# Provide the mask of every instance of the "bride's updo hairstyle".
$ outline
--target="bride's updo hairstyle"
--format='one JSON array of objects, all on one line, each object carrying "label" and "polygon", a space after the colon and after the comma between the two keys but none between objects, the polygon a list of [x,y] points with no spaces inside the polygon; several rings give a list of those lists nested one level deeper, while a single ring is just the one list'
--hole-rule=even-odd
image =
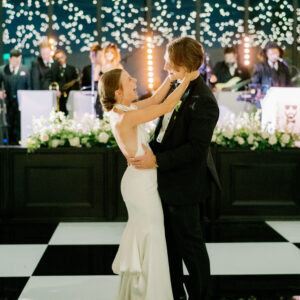
[{"label": "bride's updo hairstyle", "polygon": [[113,69],[103,74],[100,80],[98,90],[100,98],[100,101],[105,111],[111,111],[116,103],[115,95],[115,91],[119,89],[123,89],[120,83],[120,79],[122,71],[122,69]]}]

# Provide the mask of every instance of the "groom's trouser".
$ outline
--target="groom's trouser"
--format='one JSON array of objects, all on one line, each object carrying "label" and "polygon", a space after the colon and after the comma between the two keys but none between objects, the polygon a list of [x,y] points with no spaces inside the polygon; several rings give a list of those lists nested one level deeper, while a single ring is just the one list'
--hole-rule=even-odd
[{"label": "groom's trouser", "polygon": [[163,203],[166,236],[169,260],[172,287],[174,298],[175,300],[179,299],[179,295],[184,295],[183,286],[183,277],[182,260],[183,260],[187,268],[189,275],[189,285],[186,286],[189,296],[189,300],[205,300],[210,299],[211,289],[210,266],[208,254],[203,238],[200,220],[199,204],[180,206],[166,205],[168,204]]}]

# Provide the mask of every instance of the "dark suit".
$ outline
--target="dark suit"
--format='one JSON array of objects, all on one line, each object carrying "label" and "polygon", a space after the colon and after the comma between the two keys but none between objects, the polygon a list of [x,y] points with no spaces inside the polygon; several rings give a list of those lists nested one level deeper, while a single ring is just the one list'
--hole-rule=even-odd
[{"label": "dark suit", "polygon": [[63,89],[64,85],[72,81],[73,80],[78,79],[79,76],[78,71],[75,67],[67,64],[65,67],[61,66],[59,63],[55,62],[53,65],[52,69],[53,77],[53,81],[58,82],[60,91],[62,92],[59,102],[60,107],[60,111],[61,111],[67,114],[67,110],[66,105],[69,93],[72,90],[79,90],[79,82],[74,82],[74,85],[67,89]]},{"label": "dark suit", "polygon": [[91,86],[91,65],[89,65],[85,66],[82,70],[81,79],[81,85],[82,87],[86,87]]},{"label": "dark suit", "polygon": [[250,75],[249,70],[239,65],[237,67],[235,71],[235,74],[232,76],[229,70],[229,68],[225,61],[221,61],[223,62],[219,62],[214,66],[213,71],[212,73],[216,76],[218,80],[217,82],[220,83],[225,83],[227,82],[234,77],[239,77],[243,80],[246,80],[250,78]]},{"label": "dark suit", "polygon": [[20,114],[18,101],[17,96],[17,90],[27,90],[31,89],[30,73],[28,68],[22,65],[20,65],[19,69],[17,74],[12,74],[10,70],[9,65],[5,65],[0,68],[0,84],[1,86],[3,81],[4,85],[4,88],[6,92],[7,96],[6,98],[7,116],[9,144],[17,144],[20,140]]},{"label": "dark suit", "polygon": [[50,83],[54,81],[53,80],[51,70],[51,66],[46,66],[43,61],[41,57],[38,57],[37,60],[32,62],[31,72],[32,86],[33,90],[48,90],[49,88]]},{"label": "dark suit", "polygon": [[[82,69],[81,80],[81,86],[84,87],[90,87],[86,90],[91,90],[91,65],[87,65]],[[101,119],[103,118],[103,114],[102,105],[101,106],[99,95],[97,95],[97,97],[95,105],[96,116]],[[98,82],[95,81],[95,90],[97,90]],[[101,71],[100,74],[101,76]]]},{"label": "dark suit", "polygon": [[261,63],[257,64],[254,68],[254,73],[252,81],[253,83],[271,86],[283,87],[287,87],[292,85],[289,70],[287,66],[280,62],[278,62],[278,70],[271,68],[271,66],[267,63]]},{"label": "dark suit", "polygon": [[159,120],[154,137],[150,144],[152,149],[156,156],[158,166],[158,189],[164,209],[166,236],[168,249],[172,287],[175,300],[184,293],[183,287],[182,258],[190,274],[190,285],[188,289],[190,300],[209,299],[210,289],[210,271],[209,260],[205,244],[202,236],[199,211],[199,203],[205,201],[209,193],[210,174],[217,178],[214,165],[212,159],[208,161],[209,149],[214,129],[218,120],[219,112],[217,103],[211,91],[205,84],[204,80],[200,76],[195,80],[191,82],[182,98],[182,103],[178,111],[174,111],[162,142],[158,143],[156,139],[162,126],[162,118]]}]

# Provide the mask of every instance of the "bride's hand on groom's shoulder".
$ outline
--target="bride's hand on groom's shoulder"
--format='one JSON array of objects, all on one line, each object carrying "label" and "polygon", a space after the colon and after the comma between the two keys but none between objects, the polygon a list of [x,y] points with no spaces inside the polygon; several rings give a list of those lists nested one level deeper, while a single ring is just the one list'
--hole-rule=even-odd
[{"label": "bride's hand on groom's shoulder", "polygon": [[192,81],[196,79],[199,75],[200,74],[198,70],[190,72],[188,72],[186,73],[185,78],[190,81]]}]

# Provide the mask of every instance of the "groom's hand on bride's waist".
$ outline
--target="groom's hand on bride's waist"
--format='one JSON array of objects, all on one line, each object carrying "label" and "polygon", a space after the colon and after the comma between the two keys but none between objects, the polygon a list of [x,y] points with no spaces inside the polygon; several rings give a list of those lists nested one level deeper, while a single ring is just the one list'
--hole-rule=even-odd
[{"label": "groom's hand on bride's waist", "polygon": [[151,150],[151,149],[143,144],[143,146],[142,144],[145,153],[142,156],[132,157],[127,158],[128,165],[131,165],[138,169],[152,169],[158,167],[156,161],[156,157]]}]

